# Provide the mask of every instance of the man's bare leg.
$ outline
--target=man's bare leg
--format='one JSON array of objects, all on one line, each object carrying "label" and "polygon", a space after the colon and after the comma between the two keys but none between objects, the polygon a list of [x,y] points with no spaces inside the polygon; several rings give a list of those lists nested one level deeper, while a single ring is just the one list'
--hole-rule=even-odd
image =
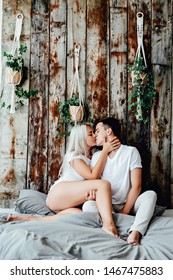
[{"label": "man's bare leg", "polygon": [[131,232],[130,233],[127,239],[127,243],[129,244],[136,245],[140,245],[140,240],[141,236],[140,232],[139,232],[135,230],[134,230]]}]

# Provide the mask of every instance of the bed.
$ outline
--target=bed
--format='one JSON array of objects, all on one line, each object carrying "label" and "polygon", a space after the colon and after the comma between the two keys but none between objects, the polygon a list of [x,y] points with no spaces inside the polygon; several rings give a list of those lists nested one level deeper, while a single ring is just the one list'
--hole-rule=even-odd
[{"label": "bed", "polygon": [[[101,228],[101,220],[98,214],[92,213],[71,214],[57,219],[53,221],[15,221],[7,222],[6,217],[11,213],[14,215],[20,211],[23,215],[30,213],[40,215],[38,208],[41,209],[41,213],[48,211],[43,215],[52,215],[50,209],[46,210],[44,193],[40,195],[44,196],[42,208],[37,199],[32,199],[37,196],[37,192],[31,190],[28,192],[23,192],[20,196],[14,209],[0,209],[0,260],[42,260],[46,259],[63,260],[71,260],[75,259],[80,260],[166,260],[173,260],[173,244],[172,240],[173,234],[173,209],[166,210],[161,207],[157,208],[150,223],[147,233],[141,240],[141,246],[136,246],[130,245],[126,243],[127,232],[134,218],[133,216],[120,214],[113,214],[114,219],[121,237],[122,238],[118,239],[104,232]],[[35,209],[32,204],[32,210],[26,207],[26,203],[30,208],[30,203],[28,198],[31,193],[30,198],[35,204]],[[21,207],[21,201],[24,205]]]}]

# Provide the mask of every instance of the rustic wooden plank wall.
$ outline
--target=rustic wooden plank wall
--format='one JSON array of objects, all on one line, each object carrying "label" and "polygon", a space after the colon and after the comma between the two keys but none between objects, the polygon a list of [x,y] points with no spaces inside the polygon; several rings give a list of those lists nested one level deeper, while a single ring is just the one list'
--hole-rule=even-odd
[{"label": "rustic wooden plank wall", "polygon": [[63,157],[65,146],[65,142],[64,138],[60,138],[56,137],[57,133],[57,126],[58,122],[57,111],[57,106],[60,100],[65,99],[66,91],[66,66],[67,48],[66,50],[67,42],[67,38],[66,34],[67,26],[66,5],[65,1],[61,1],[52,0],[50,3],[50,61],[49,59],[50,67],[50,76],[49,81],[50,85],[49,90],[49,119],[48,126],[49,124],[48,145],[48,164],[48,174],[47,172],[48,180],[46,187],[47,189],[57,178],[57,173],[60,167],[62,157]]},{"label": "rustic wooden plank wall", "polygon": [[[15,17],[17,13],[22,11],[24,15],[24,23],[22,31],[21,41],[27,43],[28,51],[26,61],[30,67],[30,77],[24,86],[39,89],[39,95],[31,99],[28,105],[21,111],[12,116],[2,108],[0,112],[0,186],[1,204],[10,203],[8,198],[15,197],[19,189],[26,188],[37,189],[47,193],[51,185],[57,178],[59,169],[65,150],[66,140],[62,137],[57,137],[57,130],[58,118],[57,107],[58,103],[69,96],[71,92],[75,66],[74,59],[74,46],[79,43],[81,47],[80,54],[79,71],[81,91],[90,109],[92,117],[111,115],[119,118],[122,125],[122,136],[124,143],[137,146],[141,154],[144,168],[143,175],[144,189],[154,188],[158,194],[158,204],[173,206],[173,172],[171,172],[173,164],[172,147],[172,90],[172,65],[173,61],[172,54],[172,32],[173,0],[167,0],[83,0],[52,0],[46,1],[40,0],[12,1],[3,0],[4,13],[3,18],[3,38],[2,46],[3,50],[9,50],[13,37]],[[152,110],[150,123],[146,125],[136,121],[133,115],[128,112],[128,97],[131,87],[131,82],[127,72],[127,64],[131,64],[134,60],[137,46],[136,27],[136,15],[139,11],[144,13],[144,43],[148,65],[152,64],[154,72],[157,97]],[[8,101],[10,89],[4,89],[3,95]]]},{"label": "rustic wooden plank wall", "polygon": [[153,108],[151,120],[151,149],[152,153],[151,162],[151,178],[156,189],[159,184],[160,188],[158,194],[162,201],[168,202],[168,198],[173,191],[171,191],[171,183],[170,179],[171,169],[171,130],[172,122],[171,118],[172,96],[172,81],[173,79],[171,67],[172,63],[172,16],[173,16],[172,9],[172,0],[162,1],[152,1],[152,17],[153,21],[152,36],[152,62],[154,71],[157,93],[157,100]]},{"label": "rustic wooden plank wall", "polygon": [[[9,207],[16,198],[18,191],[26,186],[27,147],[28,137],[28,104],[26,100],[25,106],[14,115],[9,115],[9,110],[1,109],[0,114],[0,206]],[[14,36],[16,17],[17,13],[22,13],[24,15],[22,32],[21,37],[21,42],[26,44],[28,49],[27,54],[25,57],[25,65],[29,67],[30,42],[31,12],[31,0],[26,0],[24,1],[3,1],[2,37],[2,53],[5,51],[10,52],[12,48],[12,44]],[[5,82],[5,71],[3,71],[3,89],[0,95],[1,96],[0,103],[5,101],[8,106],[10,104],[11,86]],[[26,90],[29,86],[29,80],[27,80],[24,87]],[[4,67],[5,60],[3,60],[3,65]]]},{"label": "rustic wooden plank wall", "polygon": [[[136,16],[139,11],[143,11],[145,20],[144,25],[144,34],[143,39],[145,46],[145,51],[146,55],[147,65],[151,65],[151,28],[152,24],[151,15],[151,0],[137,1],[130,0],[128,3],[128,59],[128,63],[133,63],[136,54],[137,44],[136,35],[137,31],[136,20]],[[128,144],[132,145],[136,145],[141,155],[143,163],[143,180],[145,189],[150,188],[150,168],[149,164],[151,155],[150,150],[150,124],[144,124],[140,122],[136,122],[133,114],[129,114],[127,120],[127,140]],[[128,95],[131,89],[131,84],[130,77],[128,77]]]},{"label": "rustic wooden plank wall", "polygon": [[50,49],[49,45],[50,41],[49,26],[50,22],[49,17],[49,5],[47,1],[40,1],[36,1],[32,1],[31,24],[31,76],[30,83],[31,87],[39,89],[39,94],[37,97],[30,99],[29,110],[29,120],[28,143],[27,180],[27,188],[36,188],[41,191],[41,190],[45,191],[47,187],[47,174],[48,164],[47,160],[48,150],[48,130],[49,102],[49,59]]}]

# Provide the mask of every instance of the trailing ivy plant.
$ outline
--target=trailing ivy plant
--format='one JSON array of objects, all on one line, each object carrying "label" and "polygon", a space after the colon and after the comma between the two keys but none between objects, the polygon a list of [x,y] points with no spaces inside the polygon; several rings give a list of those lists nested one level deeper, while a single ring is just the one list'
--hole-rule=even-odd
[{"label": "trailing ivy plant", "polygon": [[[153,74],[152,69],[150,69],[145,66],[143,57],[137,57],[135,60],[133,65],[128,67],[128,72],[132,74],[133,78],[132,79],[132,88],[130,92],[128,100],[129,102],[129,108],[131,112],[135,115],[138,120],[148,124],[149,121],[151,108],[154,100],[156,96],[156,90],[154,84],[154,78]],[[140,115],[140,108],[142,113]]]},{"label": "trailing ivy plant", "polygon": [[[27,79],[28,77],[28,69],[24,64],[23,54],[27,51],[27,46],[25,45],[20,45],[18,52],[18,54],[13,55],[6,52],[5,51],[3,55],[7,58],[6,65],[6,66],[10,68],[14,71],[20,72],[21,70],[22,72],[22,78],[20,82],[20,84],[15,86],[15,94],[17,97],[15,109],[16,110],[24,106],[24,102],[23,101],[24,99],[28,99],[32,96],[35,96],[38,92],[38,90],[36,89],[31,89],[28,91],[24,90],[22,86]],[[2,101],[1,108],[3,108],[7,107],[7,109],[11,109],[11,105],[6,105],[6,103]]]},{"label": "trailing ivy plant", "polygon": [[[15,110],[17,110],[22,107],[24,106],[24,101],[22,100],[26,99],[30,99],[29,98],[37,95],[38,91],[37,89],[32,89],[28,91],[24,90],[21,86],[16,86],[15,89],[15,93],[18,98],[18,100],[16,100],[16,103]],[[2,108],[8,107],[6,108],[9,109],[11,108],[11,105],[7,105],[7,107],[5,102],[2,102],[1,107]]]},{"label": "trailing ivy plant", "polygon": [[24,64],[23,54],[27,51],[27,46],[25,45],[20,45],[19,50],[17,55],[13,55],[6,52],[4,52],[3,56],[7,58],[6,65],[6,66],[11,68],[15,71],[18,71],[23,70]]}]

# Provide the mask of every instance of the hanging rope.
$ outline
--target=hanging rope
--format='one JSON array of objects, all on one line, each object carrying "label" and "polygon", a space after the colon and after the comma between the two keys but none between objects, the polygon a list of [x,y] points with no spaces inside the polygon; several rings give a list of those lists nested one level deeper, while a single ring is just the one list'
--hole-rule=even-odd
[{"label": "hanging rope", "polygon": [[78,66],[79,68],[79,62],[80,48],[81,48],[80,44],[76,44],[74,51],[75,68],[75,72],[74,75],[72,88],[70,97],[72,98],[74,96],[79,98],[79,106],[70,107],[71,113],[76,125],[78,119],[77,116],[78,115],[80,114],[79,118],[82,119],[83,119],[83,104],[84,104],[83,100],[83,96],[81,92],[79,77]]},{"label": "hanging rope", "polygon": [[143,43],[143,22],[144,14],[142,12],[138,12],[137,15],[137,40],[138,46],[136,54],[136,57],[140,57],[141,55],[141,51],[142,53],[142,55],[144,59],[145,66],[147,67],[146,59],[145,54]]},{"label": "hanging rope", "polygon": [[74,96],[78,96],[79,98],[80,104],[84,103],[83,102],[83,98],[80,87],[79,77],[78,66],[79,68],[79,63],[80,47],[81,49],[80,44],[76,44],[74,51],[75,65],[75,71],[73,80],[73,84],[71,94],[71,98],[74,94]]},{"label": "hanging rope", "polygon": [[[13,114],[15,113],[15,85],[17,85],[20,83],[22,76],[22,71],[18,72],[19,71],[13,71],[13,69],[9,67],[7,67],[6,72],[8,83],[12,84],[11,101],[11,106],[10,113]],[[16,22],[15,31],[12,48],[11,53],[14,56],[18,56],[19,52],[20,44],[20,37],[22,29],[23,16],[22,14],[18,14],[16,17]],[[17,74],[18,76],[19,77],[15,78]]]},{"label": "hanging rope", "polygon": [[4,1],[0,0],[0,97],[2,97],[2,26],[3,10],[3,2]]},{"label": "hanging rope", "polygon": [[[143,22],[144,14],[142,12],[138,12],[137,15],[137,41],[138,45],[136,54],[136,58],[138,58],[142,56],[143,56],[145,66],[147,67],[146,59],[145,54],[143,43],[143,26],[144,26]],[[138,103],[137,110],[138,114],[136,115],[137,119],[140,119],[142,115],[142,110],[140,105]],[[140,97],[137,97],[137,101],[139,102],[140,101]],[[144,76],[145,77],[140,77],[143,79],[146,77]]]}]

